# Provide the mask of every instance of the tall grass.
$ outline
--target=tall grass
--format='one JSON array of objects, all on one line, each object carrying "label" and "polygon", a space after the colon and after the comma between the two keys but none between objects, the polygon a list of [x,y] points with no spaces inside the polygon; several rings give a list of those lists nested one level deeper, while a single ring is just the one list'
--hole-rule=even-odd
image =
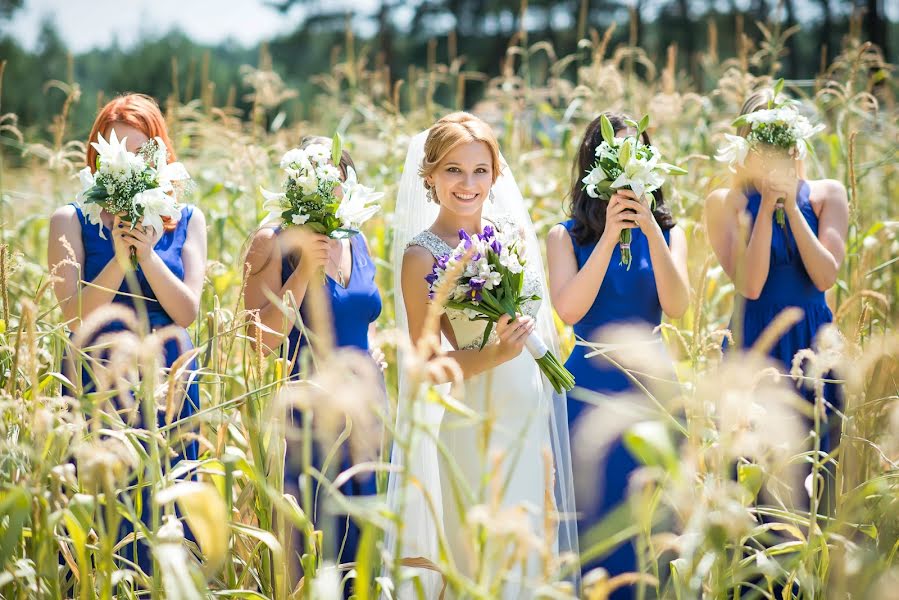
[{"label": "tall grass", "polygon": [[[201,367],[201,410],[185,422],[174,418],[183,393],[176,378],[160,373],[157,356],[166,331],[148,332],[139,320],[109,308],[69,336],[52,296],[45,262],[49,213],[72,198],[84,141],[68,139],[68,110],[79,98],[77,81],[47,83],[63,95],[50,143],[22,139],[15,115],[0,113],[0,209],[3,230],[0,275],[0,596],[12,598],[202,598],[325,598],[355,577],[358,598],[371,598],[409,574],[403,565],[439,569],[454,597],[495,597],[502,580],[470,579],[448,559],[432,565],[383,552],[381,532],[397,522],[382,499],[343,498],[334,479],[349,476],[319,472],[310,464],[312,443],[322,443],[325,456],[345,440],[384,486],[388,459],[380,427],[404,444],[409,431],[395,431],[397,367],[420,377],[447,364],[423,345],[402,367],[392,360],[403,336],[392,332],[390,205],[365,228],[385,302],[379,325],[389,358],[387,405],[372,396],[369,375],[345,371],[352,362],[321,339],[304,365],[302,382],[288,382],[289,361],[253,349],[240,299],[245,243],[263,216],[259,187],[274,184],[277,157],[307,134],[340,130],[365,180],[394,198],[408,139],[449,109],[461,108],[467,86],[483,87],[483,99],[472,109],[491,121],[541,232],[561,220],[577,141],[586,123],[603,109],[653,114],[654,142],[691,172],[667,187],[670,203],[690,242],[691,311],[662,328],[678,366],[680,387],[648,387],[617,416],[572,439],[601,455],[602,441],[622,432],[645,466],[632,477],[628,503],[586,537],[582,557],[599,556],[620,540],[636,540],[643,574],[613,577],[597,572],[584,579],[584,596],[599,600],[621,585],[635,585],[642,597],[775,597],[777,578],[789,580],[802,598],[895,597],[899,543],[897,318],[899,230],[894,207],[898,198],[896,84],[878,49],[850,34],[839,56],[812,82],[787,82],[789,91],[815,109],[828,128],[816,141],[808,175],[843,180],[850,192],[851,220],[847,258],[836,287],[827,294],[837,322],[796,380],[813,384],[833,369],[846,384],[842,445],[829,455],[818,451],[824,398],[809,408],[797,395],[796,382],[775,372],[758,351],[721,357],[720,347],[733,303],[733,287],[711,256],[702,217],[704,197],[728,177],[710,158],[748,91],[777,77],[789,31],[763,26],[764,43],[757,47],[741,31],[738,57],[721,61],[714,43],[719,34],[710,23],[710,46],[702,53],[700,81],[691,83],[671,50],[660,64],[636,43],[611,47],[611,32],[589,31],[574,54],[559,57],[549,42],[513,38],[496,78],[464,70],[463,51],[451,37],[446,58],[429,51],[427,69],[412,68],[395,81],[349,33],[329,72],[316,78],[321,89],[311,121],[284,126],[279,107],[296,93],[285,87],[263,50],[258,65],[243,70],[251,114],[214,104],[209,93],[196,100],[162,99],[177,151],[198,183],[192,201],[207,213],[210,255],[199,320],[190,330]],[[313,481],[323,486],[327,505],[364,523],[359,563],[334,567],[335,549],[321,545],[328,521],[314,514]],[[499,514],[487,496],[478,499],[488,518],[471,522],[475,553],[492,537],[509,545],[510,557],[535,539],[511,514]],[[121,559],[129,541],[116,538],[122,519],[153,543],[156,568],[149,575]],[[115,317],[126,319],[128,329],[103,340],[119,359],[104,369],[94,364],[81,340]],[[99,390],[73,399],[63,395],[63,356],[98,372]],[[288,444],[300,449],[306,464],[299,498],[284,492],[284,451]],[[821,512],[821,478],[811,477],[811,501],[803,496],[797,464],[821,476],[834,472],[836,493],[833,513]],[[572,597],[557,564],[533,588],[546,597]],[[170,465],[166,459],[188,438],[200,441],[201,458]],[[636,374],[649,368],[645,357],[611,354],[609,346],[596,346]],[[790,416],[805,409],[815,420],[818,435],[787,426]],[[467,408],[424,387],[415,402],[440,402],[463,415]],[[137,427],[133,411],[168,414],[163,427]],[[299,581],[289,566],[289,552],[298,551],[306,576]],[[305,414],[301,430],[287,425],[293,409]],[[186,542],[177,514],[183,515],[197,542]],[[144,496],[151,502],[150,521],[139,520]],[[293,548],[294,531],[302,532],[302,547]],[[771,327],[786,327],[789,313]],[[282,310],[298,312],[289,298]]]}]

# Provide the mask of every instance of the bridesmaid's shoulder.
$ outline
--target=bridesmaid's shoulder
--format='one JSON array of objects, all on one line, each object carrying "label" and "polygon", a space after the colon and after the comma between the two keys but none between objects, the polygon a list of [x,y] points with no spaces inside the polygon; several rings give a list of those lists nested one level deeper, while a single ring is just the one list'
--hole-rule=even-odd
[{"label": "bridesmaid's shoulder", "polygon": [[745,208],[747,203],[747,199],[744,193],[740,190],[732,188],[722,187],[714,190],[706,197],[706,210],[714,212],[720,212],[728,209],[732,212],[736,212]]},{"label": "bridesmaid's shoulder", "polygon": [[250,241],[246,257],[246,262],[253,266],[263,264],[267,264],[268,260],[272,257],[277,247],[277,228],[273,226],[261,226],[253,235]]},{"label": "bridesmaid's shoulder", "polygon": [[846,188],[841,181],[834,179],[807,180],[810,189],[809,194],[809,200],[819,213],[824,206],[836,207],[848,207],[848,196]]},{"label": "bridesmaid's shoulder", "polygon": [[61,206],[57,207],[51,215],[51,219],[68,219],[77,218],[77,211],[76,207],[74,203],[68,203]]},{"label": "bridesmaid's shoulder", "polygon": [[566,227],[566,223],[558,223],[550,229],[547,235],[547,242],[551,245],[558,245],[570,247],[573,247],[568,227]]},{"label": "bridesmaid's shoulder", "polygon": [[68,229],[75,228],[80,229],[81,223],[75,205],[70,203],[59,207],[55,209],[50,218],[50,225],[51,229]]}]

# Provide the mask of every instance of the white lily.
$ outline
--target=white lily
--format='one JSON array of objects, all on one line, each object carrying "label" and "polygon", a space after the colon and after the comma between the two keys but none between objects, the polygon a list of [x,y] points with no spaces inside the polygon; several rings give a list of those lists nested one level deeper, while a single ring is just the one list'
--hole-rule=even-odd
[{"label": "white lily", "polygon": [[606,179],[605,174],[601,168],[598,167],[591,170],[581,181],[586,185],[586,191],[589,196],[593,198],[597,198],[600,196],[596,191],[597,185]]},{"label": "white lily", "polygon": [[260,187],[260,190],[264,198],[263,208],[269,212],[267,216],[263,219],[263,224],[273,223],[281,220],[281,215],[285,209],[283,201],[286,197],[286,193],[272,192]]},{"label": "white lily", "polygon": [[664,182],[664,178],[657,168],[658,156],[654,154],[649,158],[645,159],[632,155],[624,167],[624,171],[612,182],[611,187],[618,189],[624,187],[628,187],[640,197],[659,188]]},{"label": "white lily", "polygon": [[[98,152],[100,165],[99,170],[104,173],[117,174],[129,173],[135,165],[135,155],[127,151],[125,143],[127,138],[118,139],[115,131],[113,128],[109,140],[104,139],[103,134],[98,134],[98,142],[91,142],[91,146]],[[144,160],[140,159],[142,164]]]},{"label": "white lily", "polygon": [[157,169],[157,179],[159,186],[167,192],[173,190],[172,181],[182,181],[190,179],[190,176],[182,163],[178,162],[172,163],[165,163]]},{"label": "white lily", "polygon": [[715,158],[718,161],[728,163],[732,171],[734,165],[743,165],[750,148],[750,144],[744,137],[730,134],[724,134],[727,141],[716,153]]},{"label": "white lily", "polygon": [[157,232],[163,232],[163,222],[162,217],[167,217],[171,219],[177,219],[181,217],[181,212],[180,208],[172,197],[167,194],[160,188],[153,188],[139,193],[134,196],[133,201],[134,206],[142,208],[142,222],[145,227],[151,227]]},{"label": "white lily", "polygon": [[341,222],[345,228],[356,230],[366,221],[380,210],[380,205],[371,203],[377,202],[385,195],[381,192],[374,192],[374,188],[366,187],[358,182],[355,170],[351,167],[347,167],[347,176],[345,181],[341,186],[343,190],[343,197],[335,215]]}]

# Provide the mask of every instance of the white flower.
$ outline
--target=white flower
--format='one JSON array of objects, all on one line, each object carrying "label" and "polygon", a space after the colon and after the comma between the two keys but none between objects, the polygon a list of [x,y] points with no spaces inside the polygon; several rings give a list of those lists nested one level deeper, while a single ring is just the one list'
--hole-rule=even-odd
[{"label": "white flower", "polygon": [[307,154],[309,160],[320,165],[328,162],[331,157],[331,149],[323,144],[311,144],[305,148],[306,156]]},{"label": "white flower", "polygon": [[282,201],[287,198],[285,193],[271,192],[263,188],[259,188],[264,198],[263,208],[269,213],[263,220],[263,224],[272,223],[280,221],[282,212],[287,208]]},{"label": "white flower", "polygon": [[172,163],[163,163],[162,166],[157,168],[157,179],[159,187],[168,193],[173,189],[171,181],[181,181],[190,179],[190,176],[181,162],[174,162]]},{"label": "white flower", "polygon": [[586,185],[586,191],[589,196],[593,198],[598,198],[599,194],[595,191],[598,184],[606,180],[605,172],[599,167],[593,168],[593,169],[582,179],[582,183]]},{"label": "white flower", "polygon": [[611,187],[620,188],[627,186],[639,197],[658,189],[664,182],[664,178],[657,168],[658,156],[654,154],[648,159],[640,158],[634,153],[630,157],[621,174],[612,182]]},{"label": "white flower", "polygon": [[[98,152],[100,165],[99,170],[104,173],[109,173],[114,175],[130,173],[134,162],[135,155],[127,151],[125,144],[127,138],[118,139],[115,131],[113,128],[109,140],[104,139],[103,134],[98,134],[98,142],[91,142],[91,146]],[[144,160],[140,159],[142,165]]]},{"label": "white flower", "polygon": [[302,225],[306,223],[309,219],[309,215],[306,215],[302,213],[297,213],[291,216],[291,222],[295,225]]},{"label": "white flower", "polygon": [[180,218],[180,208],[171,196],[167,195],[161,188],[153,188],[139,193],[135,195],[132,201],[135,207],[142,207],[142,222],[145,227],[151,227],[157,232],[163,232],[163,224],[162,217],[167,217],[172,219],[176,219]]},{"label": "white flower", "polygon": [[280,163],[280,168],[286,171],[291,168],[297,168],[292,165],[298,165],[303,166],[307,165],[311,166],[307,153],[303,149],[295,148],[286,152],[282,157]]},{"label": "white flower", "polygon": [[344,195],[336,212],[336,216],[341,222],[344,228],[358,230],[361,225],[380,210],[380,205],[372,204],[381,198],[384,194],[358,183],[355,171],[352,167],[347,167],[347,174],[346,181],[341,185]]},{"label": "white flower", "polygon": [[749,142],[744,137],[730,134],[725,134],[726,142],[718,151],[715,156],[715,160],[728,163],[733,169],[733,165],[743,165],[750,148]]},{"label": "white flower", "polygon": [[328,163],[320,166],[316,169],[316,173],[319,180],[331,183],[336,183],[340,181],[340,171],[334,166]]},{"label": "white flower", "polygon": [[512,253],[508,253],[504,249],[499,258],[501,265],[508,269],[511,273],[516,274],[521,273],[524,269],[524,265],[518,256]]}]

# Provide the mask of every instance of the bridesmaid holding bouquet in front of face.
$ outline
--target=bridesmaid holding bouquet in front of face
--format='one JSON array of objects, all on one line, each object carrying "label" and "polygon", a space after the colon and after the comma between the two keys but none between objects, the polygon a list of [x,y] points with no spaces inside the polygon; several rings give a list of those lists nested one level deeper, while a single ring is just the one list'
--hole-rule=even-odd
[{"label": "bridesmaid holding bouquet in front of face", "polygon": [[[346,377],[360,377],[373,383],[374,395],[383,395],[382,371],[386,366],[383,352],[370,344],[382,307],[381,295],[375,281],[376,267],[365,238],[357,227],[378,209],[368,204],[381,196],[357,183],[353,160],[345,149],[332,153],[332,139],[310,135],[282,158],[281,165],[288,177],[287,192],[280,194],[265,191],[278,224],[261,226],[251,239],[246,258],[247,270],[244,298],[246,309],[255,312],[262,327],[257,328],[253,320],[249,327],[251,339],[259,339],[264,353],[277,352],[291,365],[289,379],[299,380],[305,362],[304,349],[316,349],[315,336],[333,336],[333,343],[352,364],[346,364]],[[323,540],[325,556],[340,563],[354,563],[361,536],[360,527],[346,514],[326,524],[323,520],[331,518],[320,504],[328,498],[326,489],[316,484],[314,523],[327,534]],[[324,190],[342,205],[336,215],[352,227],[329,236],[312,215],[296,210],[303,198]],[[300,444],[291,437],[288,441],[285,466],[285,490],[299,499],[302,455]],[[339,486],[342,494],[351,498],[376,494],[376,478],[370,471],[362,471]],[[328,474],[333,481],[333,470],[342,473],[354,466],[348,440],[337,449]],[[293,311],[284,312],[278,302],[271,301],[272,296],[284,302],[291,293],[307,329],[302,329]],[[303,552],[298,537],[291,542],[297,546],[288,550],[293,570],[299,570],[294,554]],[[327,324],[315,318],[314,301],[323,301]],[[313,465],[324,473],[323,454],[316,446],[312,459]],[[294,431],[302,426],[302,414],[292,410],[291,417]],[[329,331],[315,331],[316,326],[328,327]],[[349,584],[343,592],[346,597],[352,592]]]},{"label": "bridesmaid holding bouquet in front of face", "polygon": [[[806,180],[804,162],[810,138],[824,126],[813,126],[798,110],[795,104],[781,97],[779,85],[753,93],[745,102],[737,121],[738,135],[727,135],[727,145],[716,155],[720,161],[728,163],[733,174],[731,186],[712,191],[707,200],[705,215],[711,245],[722,266],[735,285],[738,299],[730,327],[739,348],[752,348],[765,329],[786,308],[799,307],[803,318],[787,330],[770,348],[769,354],[787,372],[797,351],[813,347],[819,330],[834,319],[824,295],[836,282],[844,258],[848,223],[848,205],[846,188],[834,179]],[[840,406],[839,386],[828,383],[823,390],[828,412],[821,433],[821,449],[827,453],[836,446],[839,426],[832,409]],[[739,220],[748,214],[750,225],[747,240],[740,233]],[[815,402],[811,385],[801,388],[810,402]]]},{"label": "bridesmaid holding bouquet in front of face", "polygon": [[[154,99],[141,94],[127,94],[110,101],[100,111],[91,130],[86,158],[87,166],[80,174],[84,189],[77,202],[61,207],[51,216],[48,246],[48,265],[55,277],[54,290],[67,325],[78,337],[80,328],[112,306],[135,310],[137,297],[142,298],[133,320],[145,315],[149,331],[165,329],[171,333],[163,345],[163,365],[168,368],[193,347],[187,329],[197,317],[204,278],[207,248],[205,218],[199,207],[178,204],[179,182],[188,178],[186,171],[176,160],[163,116]],[[197,363],[194,358],[185,365],[184,384],[175,395],[175,414],[142,414],[138,403],[137,427],[147,427],[145,419],[156,419],[161,428],[170,419],[186,419],[199,409],[200,401],[197,380]],[[80,362],[78,372],[66,373],[72,381],[81,381],[82,388],[69,387],[67,393],[82,396],[104,390],[98,372],[112,362],[109,349]],[[83,349],[99,343],[101,336],[133,328],[126,320],[114,318],[94,331],[81,333]],[[120,552],[149,574],[152,564],[148,542],[143,539],[127,545]],[[175,461],[198,459],[198,442],[180,428],[169,435],[177,436]],[[111,176],[122,189],[109,196],[102,182]],[[148,522],[149,490],[144,488],[142,521]],[[133,530],[131,521],[125,521],[120,536]],[[128,192],[146,188],[149,180],[155,184],[137,195]],[[66,367],[71,365],[74,352],[69,350]],[[138,186],[132,185],[139,171],[141,180]]]},{"label": "bridesmaid holding bouquet in front of face", "polygon": [[[659,187],[636,184],[613,188],[594,167],[627,137],[640,152],[655,152],[641,122],[638,130],[626,116],[608,113],[596,118],[587,128],[576,157],[570,199],[570,219],[552,228],[546,241],[551,297],[555,309],[562,320],[573,327],[577,338],[590,341],[598,329],[611,324],[643,324],[655,329],[661,322],[663,312],[674,319],[683,315],[689,303],[686,233],[676,225]],[[583,543],[586,534],[626,498],[629,478],[637,463],[618,438],[611,445],[599,473],[575,473],[576,507],[581,518],[578,523],[582,551],[590,549]],[[575,378],[578,387],[597,394],[613,395],[635,389],[630,377],[601,357],[585,358],[590,349],[578,343],[565,365]],[[638,570],[635,551],[629,540],[601,559],[582,565],[583,572],[603,566],[613,576]],[[591,404],[576,398],[577,389],[568,396],[569,427],[576,428]],[[573,464],[584,464],[581,445],[572,441]],[[611,596],[617,599],[632,598],[632,588],[620,588]],[[681,170],[661,162],[659,177]],[[674,378],[673,364],[663,368]],[[655,343],[662,344],[661,336],[654,333]],[[612,397],[608,402],[627,402]],[[603,134],[603,117],[608,120]]]}]

